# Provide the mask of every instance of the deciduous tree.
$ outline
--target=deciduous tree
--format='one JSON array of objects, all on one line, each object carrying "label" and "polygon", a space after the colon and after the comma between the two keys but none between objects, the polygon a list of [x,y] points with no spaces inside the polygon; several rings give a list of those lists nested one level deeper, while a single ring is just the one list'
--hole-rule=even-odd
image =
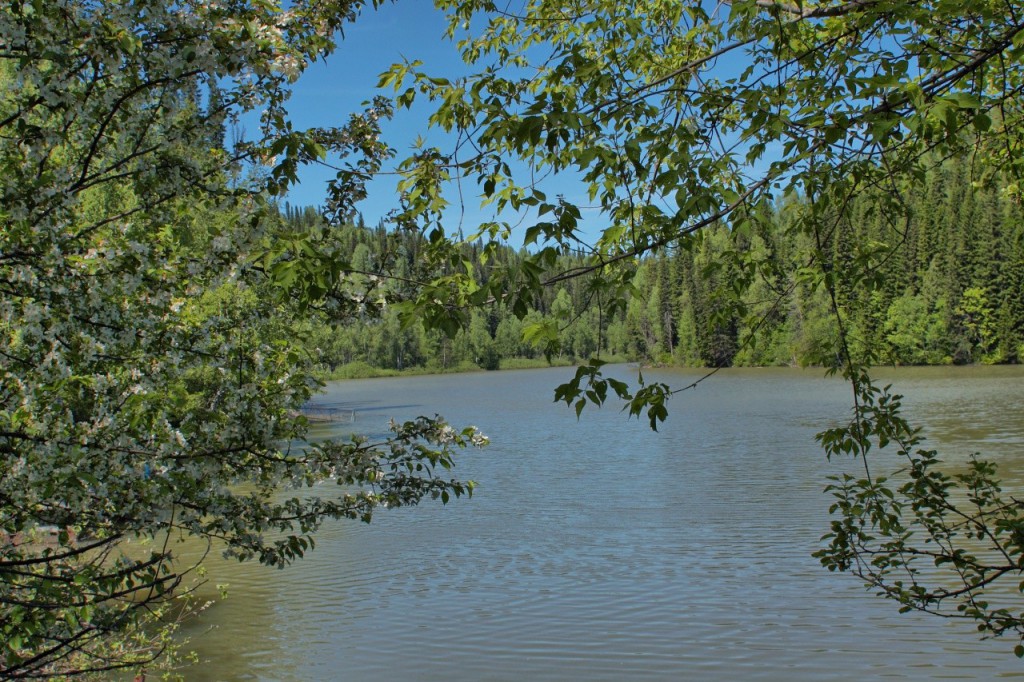
[{"label": "deciduous tree", "polygon": [[[285,110],[289,85],[310,61],[332,50],[334,33],[365,4],[356,0],[291,2],[286,10],[264,1],[18,0],[0,8],[0,590],[0,678],[42,678],[144,664],[160,653],[131,639],[162,599],[174,593],[190,567],[174,561],[178,537],[204,538],[229,555],[283,566],[313,546],[313,532],[328,518],[369,519],[375,509],[467,494],[472,486],[445,477],[456,447],[486,440],[472,429],[457,432],[438,418],[395,425],[384,439],[299,445],[308,425],[300,410],[317,389],[310,363],[289,340],[298,315],[326,314],[340,319],[367,304],[330,232],[286,232],[271,201],[294,179],[300,165],[334,151],[344,164],[332,186],[331,210],[346,215],[386,153],[377,123],[389,110],[382,102],[341,126],[300,132],[292,127]],[[253,131],[225,146],[225,126],[245,115]]]},{"label": "deciduous tree", "polygon": [[[423,72],[415,61],[394,66],[381,80],[396,89],[399,105],[425,99],[435,103],[431,123],[453,135],[453,147],[424,150],[405,163],[408,214],[440,235],[450,184],[477,188],[483,202],[496,208],[497,220],[482,224],[474,238],[499,241],[510,237],[513,225],[525,223],[525,244],[533,249],[513,287],[497,276],[473,296],[499,298],[522,315],[539,289],[582,276],[606,304],[623,307],[634,292],[628,262],[673,246],[693,249],[693,235],[726,224],[734,244],[713,267],[741,292],[759,265],[745,248],[763,215],[758,208],[783,196],[798,197],[791,230],[811,246],[811,258],[797,269],[791,285],[831,308],[832,342],[815,356],[844,374],[852,385],[853,415],[849,425],[820,435],[829,457],[854,457],[861,473],[843,475],[832,484],[835,520],[819,557],[827,568],[850,571],[904,607],[974,620],[985,635],[1024,634],[1017,581],[1024,566],[1024,518],[1017,498],[1000,492],[993,467],[977,461],[967,473],[948,472],[899,414],[899,398],[871,381],[867,369],[880,354],[860,333],[878,320],[896,293],[884,288],[911,214],[907,197],[944,158],[966,160],[975,188],[997,181],[1017,198],[1024,164],[1020,89],[1024,86],[1024,5],[1013,0],[724,0],[720,2],[577,0],[438,0],[472,75],[455,80]],[[596,361],[555,392],[579,411],[616,393],[633,414],[647,414],[653,427],[663,417],[671,389],[654,383],[635,390],[604,377]],[[848,240],[858,198],[869,196],[889,236],[883,243]],[[700,322],[714,331],[748,313],[742,296],[729,295],[730,302]],[[587,263],[547,277],[536,276],[565,249],[587,250]],[[981,304],[962,314],[982,340],[996,320]],[[1006,606],[984,596],[1007,580],[1018,597]],[[854,303],[875,306],[878,316],[859,319]],[[528,327],[525,334],[551,341],[551,337]],[[969,195],[956,209],[972,209]]]}]

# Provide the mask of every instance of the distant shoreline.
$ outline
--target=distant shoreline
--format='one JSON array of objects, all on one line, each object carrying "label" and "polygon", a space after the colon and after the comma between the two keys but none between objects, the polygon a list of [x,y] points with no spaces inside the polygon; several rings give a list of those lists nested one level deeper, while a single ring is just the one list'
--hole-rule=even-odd
[{"label": "distant shoreline", "polygon": [[[400,370],[374,367],[362,362],[351,363],[340,367],[330,372],[323,372],[319,377],[324,381],[341,381],[353,379],[386,378],[395,378],[474,373],[492,371],[542,369],[556,367],[573,367],[581,364],[578,359],[563,358],[554,358],[549,362],[543,358],[514,358],[502,360],[497,370],[487,370],[474,363],[468,361],[447,368],[433,367],[413,367]],[[952,364],[886,365],[878,365],[871,367],[873,371],[896,369],[961,367],[966,368],[1024,366],[1013,363],[1001,363],[997,364],[981,363]],[[619,357],[606,359],[607,364],[628,364],[643,369],[653,369],[714,370],[710,367],[651,363],[643,363]],[[789,365],[741,365],[722,369],[825,369],[825,366],[811,365],[804,366],[791,364]]]},{"label": "distant shoreline", "polygon": [[[321,378],[326,381],[336,381],[352,379],[377,378],[399,378],[404,377],[470,373],[508,370],[541,369],[553,367],[572,367],[579,363],[574,359],[564,358],[554,358],[549,362],[543,358],[514,358],[506,360],[502,360],[497,370],[487,370],[472,362],[465,362],[447,368],[433,367],[414,367],[400,370],[377,368],[362,362],[352,363],[339,367],[333,371],[323,373]],[[613,362],[622,362],[621,358]]]}]

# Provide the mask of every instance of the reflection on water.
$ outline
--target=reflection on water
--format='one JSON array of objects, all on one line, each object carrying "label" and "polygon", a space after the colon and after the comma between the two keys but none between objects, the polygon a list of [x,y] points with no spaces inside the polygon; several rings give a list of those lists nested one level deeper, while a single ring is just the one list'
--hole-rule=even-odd
[{"label": "reflection on water", "polygon": [[[344,382],[331,385],[321,401],[358,411],[357,423],[338,427],[381,433],[388,419],[442,413],[455,425],[475,424],[493,439],[489,449],[464,453],[456,473],[480,483],[473,500],[385,512],[371,525],[334,523],[319,537],[317,551],[284,572],[247,564],[211,561],[211,584],[230,582],[230,596],[188,627],[204,663],[185,671],[188,680],[703,680],[987,679],[1024,676],[1009,641],[978,642],[968,626],[906,613],[864,592],[855,579],[826,573],[810,555],[827,526],[828,499],[820,492],[830,468],[813,442],[813,432],[848,415],[848,388],[811,370],[738,370],[725,372],[674,399],[669,420],[657,434],[614,410],[586,411],[579,423],[563,405],[550,403],[551,388],[572,373],[570,369]],[[927,423],[934,441],[954,458],[979,450],[1008,467],[1024,441],[1024,374],[1015,368],[889,371],[911,414]],[[682,386],[696,376],[680,371],[644,375]]]}]

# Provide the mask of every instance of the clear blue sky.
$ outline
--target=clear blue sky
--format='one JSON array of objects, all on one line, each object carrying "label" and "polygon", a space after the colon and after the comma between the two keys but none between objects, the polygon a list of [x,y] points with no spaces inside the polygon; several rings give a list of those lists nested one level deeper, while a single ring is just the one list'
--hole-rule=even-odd
[{"label": "clear blue sky", "polygon": [[[377,10],[368,9],[352,24],[348,25],[336,51],[324,61],[313,64],[295,85],[290,107],[293,122],[297,128],[343,124],[351,113],[363,110],[363,103],[377,94],[376,85],[380,74],[404,59],[424,61],[424,68],[435,73],[460,73],[465,70],[454,43],[444,38],[446,24],[444,16],[429,0],[412,0],[405,2],[387,3]],[[418,134],[440,146],[439,132],[428,134],[426,123],[427,112],[424,106],[410,111],[398,111],[394,120],[384,124],[384,139],[397,149],[400,158],[409,150]],[[288,201],[294,205],[321,205],[325,196],[325,184],[334,174],[328,168],[308,168],[301,174],[301,183],[290,192]],[[361,206],[368,222],[373,223],[395,206],[393,189],[395,178],[386,178],[375,183],[371,197]]]},{"label": "clear blue sky", "polygon": [[[444,13],[434,8],[432,0],[408,0],[386,3],[376,10],[368,9],[353,23],[348,25],[336,51],[324,61],[312,65],[294,86],[289,108],[296,128],[337,125],[345,122],[351,114],[363,110],[363,104],[377,94],[394,95],[392,88],[382,92],[375,89],[380,75],[393,64],[407,59],[422,61],[425,72],[451,77],[467,74],[471,70],[462,61],[454,41],[445,38],[447,24]],[[408,156],[416,139],[422,137],[427,145],[448,151],[450,139],[441,131],[427,129],[427,121],[432,107],[425,102],[396,112],[395,118],[382,126],[384,140],[396,150],[395,163]],[[474,179],[462,185],[464,205],[449,209],[450,221],[444,226],[451,232],[461,230],[467,235],[474,234],[481,222],[497,219],[493,208],[479,206],[480,188]],[[300,183],[290,191],[286,200],[294,206],[321,205],[325,202],[326,184],[335,174],[330,168],[310,167],[300,172]],[[396,207],[396,175],[385,175],[370,185],[370,196],[357,207],[371,226]],[[563,178],[557,185],[570,199],[582,190]],[[523,216],[501,215],[503,219],[515,221]],[[451,201],[457,201],[457,193],[449,189]],[[582,203],[582,195],[575,198]]]},{"label": "clear blue sky", "polygon": [[[444,14],[433,6],[432,0],[406,0],[399,2],[387,2],[378,9],[367,8],[355,22],[348,25],[336,51],[323,62],[313,64],[295,85],[290,107],[295,128],[340,125],[377,94],[394,95],[393,91],[380,92],[375,88],[380,75],[393,64],[405,60],[421,60],[425,72],[452,77],[468,73],[453,42],[445,37],[446,21]],[[430,106],[424,103],[396,113],[395,119],[384,123],[384,140],[397,150],[396,161],[408,156],[417,137],[423,136],[428,144],[447,150],[447,141],[443,133],[427,129]],[[289,194],[287,201],[296,206],[324,204],[326,183],[335,174],[327,167],[309,167],[300,174],[301,181]],[[398,178],[392,175],[383,177],[371,184],[369,197],[357,207],[371,226],[397,206],[395,185]],[[480,222],[494,219],[493,211],[479,207],[477,183],[471,181],[464,186],[464,215],[458,206],[451,210],[452,222],[445,226],[452,231],[462,228],[467,235],[473,233]],[[552,198],[555,193],[563,193],[567,199],[582,205],[588,203],[581,188],[567,176],[552,181],[545,189]],[[596,212],[584,209],[583,231],[595,234],[604,227]],[[735,70],[738,66],[726,60],[722,67]],[[513,215],[501,217],[514,221]]]}]

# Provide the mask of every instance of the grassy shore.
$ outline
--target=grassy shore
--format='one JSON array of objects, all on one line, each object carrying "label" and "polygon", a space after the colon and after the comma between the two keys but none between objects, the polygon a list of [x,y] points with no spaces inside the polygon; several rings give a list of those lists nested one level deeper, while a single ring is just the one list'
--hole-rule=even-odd
[{"label": "grassy shore", "polygon": [[[476,372],[486,371],[474,363],[467,361],[447,368],[431,365],[420,367],[413,367],[400,370],[377,368],[363,362],[356,362],[340,366],[329,372],[325,372],[321,378],[328,381],[335,380],[390,377],[406,377],[410,376]],[[578,361],[567,357],[556,357],[549,361],[543,358],[510,358],[501,360],[499,370],[516,370],[574,366]],[[620,358],[610,358],[608,362],[626,362]]]}]

